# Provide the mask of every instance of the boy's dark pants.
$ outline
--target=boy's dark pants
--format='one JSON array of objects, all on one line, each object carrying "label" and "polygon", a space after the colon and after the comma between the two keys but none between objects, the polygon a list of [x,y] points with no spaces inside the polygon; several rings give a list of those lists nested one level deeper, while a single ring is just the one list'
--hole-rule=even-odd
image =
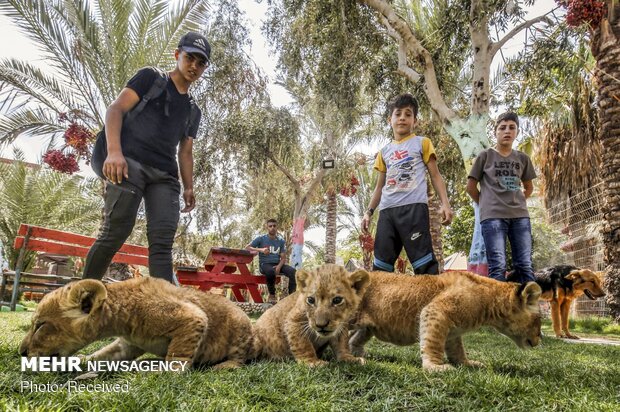
[{"label": "boy's dark pants", "polygon": [[122,183],[117,185],[106,182],[105,195],[104,218],[98,237],[87,255],[82,278],[101,279],[105,273],[114,256],[130,235],[134,226],[141,200],[144,199],[145,204],[149,250],[149,274],[173,282],[172,248],[180,213],[179,203],[180,183],[175,177],[166,172],[140,163],[127,157],[129,179],[123,179]]},{"label": "boy's dark pants", "polygon": [[420,203],[406,205],[381,210],[378,221],[375,241],[373,270],[393,272],[395,263],[403,247],[404,247],[408,258],[416,274],[438,274],[439,270],[438,263],[434,255],[430,233],[428,204]]},{"label": "boy's dark pants", "polygon": [[[266,276],[266,282],[268,290],[270,295],[275,295],[275,284],[276,278],[275,271],[276,263],[260,263],[260,273]],[[295,279],[296,270],[292,267],[288,265],[283,265],[279,273],[289,278],[288,291],[291,295],[296,289],[296,277]]]}]

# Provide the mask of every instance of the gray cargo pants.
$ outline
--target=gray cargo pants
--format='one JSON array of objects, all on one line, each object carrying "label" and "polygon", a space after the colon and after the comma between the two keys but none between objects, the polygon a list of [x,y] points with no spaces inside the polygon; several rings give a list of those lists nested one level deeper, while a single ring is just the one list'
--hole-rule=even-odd
[{"label": "gray cargo pants", "polygon": [[180,213],[179,197],[180,193],[180,183],[175,177],[164,171],[140,163],[127,157],[129,179],[123,179],[121,184],[117,185],[106,182],[105,194],[104,219],[97,239],[87,255],[82,278],[98,279],[102,278],[116,253],[125,242],[133,230],[141,200],[144,199],[145,204],[149,250],[149,275],[173,282],[172,249],[175,234],[177,229]]}]

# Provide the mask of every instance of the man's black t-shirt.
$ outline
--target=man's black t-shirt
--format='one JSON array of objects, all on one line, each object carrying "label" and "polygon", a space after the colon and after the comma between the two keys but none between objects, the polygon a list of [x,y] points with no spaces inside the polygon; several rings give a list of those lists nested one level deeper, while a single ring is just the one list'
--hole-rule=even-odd
[{"label": "man's black t-shirt", "polygon": [[[163,170],[178,178],[178,167],[176,159],[177,147],[180,141],[184,137],[186,129],[186,121],[191,112],[189,95],[179,93],[172,80],[168,79],[166,90],[147,104],[139,115],[131,122],[124,122],[121,133],[121,144],[124,155],[146,165]],[[156,69],[148,67],[140,70],[129,80],[126,86],[136,92],[141,99],[146,94],[160,74]],[[201,113],[197,108],[194,118],[190,122],[188,136],[194,138],[197,134]],[[166,98],[168,109],[168,114],[166,117]]]}]

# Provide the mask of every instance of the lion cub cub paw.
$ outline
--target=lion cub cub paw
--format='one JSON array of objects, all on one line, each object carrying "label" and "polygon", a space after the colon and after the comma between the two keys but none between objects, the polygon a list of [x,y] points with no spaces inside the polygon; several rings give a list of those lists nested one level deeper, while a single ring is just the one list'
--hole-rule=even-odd
[{"label": "lion cub cub paw", "polygon": [[428,365],[423,365],[423,369],[428,372],[442,372],[452,370],[456,369],[455,368],[455,367],[449,364],[432,364]]},{"label": "lion cub cub paw", "polygon": [[236,361],[229,360],[220,363],[213,366],[212,370],[220,370],[233,369],[238,368],[242,366],[240,362]]},{"label": "lion cub cub paw", "polygon": [[329,362],[319,359],[314,359],[312,360],[300,360],[299,362],[309,367],[313,367],[311,368],[317,367],[321,367],[327,365]]},{"label": "lion cub cub paw", "polygon": [[344,362],[353,363],[357,363],[363,365],[367,364],[366,363],[366,359],[362,357],[351,356],[341,357],[340,361]]},{"label": "lion cub cub paw", "polygon": [[464,361],[463,365],[468,367],[479,368],[484,368],[487,366],[483,363],[478,361],[469,360],[465,362]]}]

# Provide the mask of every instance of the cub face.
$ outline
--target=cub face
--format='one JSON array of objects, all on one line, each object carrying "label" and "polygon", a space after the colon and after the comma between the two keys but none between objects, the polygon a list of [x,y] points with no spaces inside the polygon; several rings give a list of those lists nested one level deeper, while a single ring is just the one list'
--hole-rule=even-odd
[{"label": "cub face", "polygon": [[542,336],[541,329],[541,318],[538,303],[542,290],[536,282],[529,282],[526,284],[516,287],[511,311],[507,316],[503,317],[501,325],[497,328],[499,332],[510,338],[521,348],[531,348],[540,344]]},{"label": "cub face", "polygon": [[362,269],[349,274],[341,265],[326,264],[310,271],[302,270],[297,271],[296,278],[300,294],[300,298],[304,303],[304,308],[310,328],[320,337],[331,337],[338,334],[347,327],[349,321],[354,315],[358,307],[370,281],[368,272]]},{"label": "cub face", "polygon": [[67,285],[50,293],[43,298],[33,316],[31,326],[19,348],[19,353],[23,356],[35,357],[42,356],[69,356],[93,341],[87,337],[96,332],[98,328],[90,322],[92,315],[101,307],[107,296],[107,292],[102,282],[94,280],[81,280]]}]

